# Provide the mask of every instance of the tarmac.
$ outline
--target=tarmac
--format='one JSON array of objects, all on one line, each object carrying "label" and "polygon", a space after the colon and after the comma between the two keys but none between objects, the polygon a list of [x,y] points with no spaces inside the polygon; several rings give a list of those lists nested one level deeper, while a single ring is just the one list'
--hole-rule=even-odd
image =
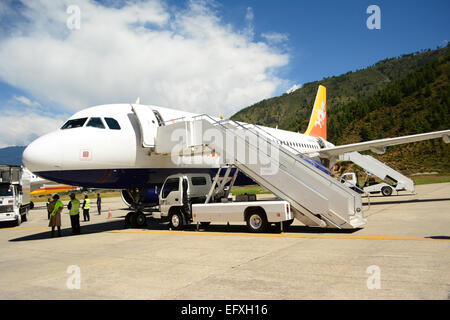
[{"label": "tarmac", "polygon": [[0,228],[0,299],[171,299],[219,300],[248,299],[252,300],[355,299],[434,299],[445,300],[450,298],[450,183],[416,186],[417,194],[386,197],[372,195],[370,208],[365,214],[369,223],[361,230],[343,231],[303,227],[297,220],[284,234],[274,229],[264,234],[250,234],[244,224],[214,225],[197,232],[195,226],[191,226],[185,231],[170,231],[167,223],[159,223],[151,217],[147,217],[148,225],[144,230],[125,227],[124,218],[128,210],[119,198],[104,198],[102,215],[97,214],[96,208],[91,208],[90,222],[81,222],[82,235],[71,235],[70,220],[67,208],[62,213],[63,237],[50,238],[46,209],[40,204],[30,212],[29,219],[17,227],[2,224]]}]

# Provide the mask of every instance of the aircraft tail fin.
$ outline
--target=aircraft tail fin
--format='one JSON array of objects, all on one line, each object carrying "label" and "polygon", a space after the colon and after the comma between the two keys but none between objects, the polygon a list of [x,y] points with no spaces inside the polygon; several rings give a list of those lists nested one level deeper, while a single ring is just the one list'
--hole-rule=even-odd
[{"label": "aircraft tail fin", "polygon": [[305,134],[316,137],[321,137],[326,140],[327,138],[327,124],[326,101],[326,89],[323,85],[319,85],[313,109],[308,127]]}]

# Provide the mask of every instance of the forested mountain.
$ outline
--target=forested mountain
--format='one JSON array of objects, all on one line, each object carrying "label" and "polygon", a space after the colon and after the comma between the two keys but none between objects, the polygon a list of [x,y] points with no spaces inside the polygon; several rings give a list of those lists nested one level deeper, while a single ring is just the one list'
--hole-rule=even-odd
[{"label": "forested mountain", "polygon": [[[441,130],[450,129],[450,91],[449,85],[450,63],[450,46],[435,50],[429,50],[381,61],[365,69],[309,83],[290,94],[262,101],[235,114],[232,119],[264,125],[294,131],[305,132],[308,123],[318,85],[322,84],[327,88],[328,140],[338,145],[368,140]],[[386,155],[375,156],[406,173],[434,170],[450,172],[450,147],[440,140],[436,140],[388,148]]]}]

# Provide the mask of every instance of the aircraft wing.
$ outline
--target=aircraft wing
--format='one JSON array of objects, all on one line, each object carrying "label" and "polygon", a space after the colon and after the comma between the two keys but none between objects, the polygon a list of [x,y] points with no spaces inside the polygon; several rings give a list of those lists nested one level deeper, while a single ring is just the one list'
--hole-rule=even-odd
[{"label": "aircraft wing", "polygon": [[319,150],[313,152],[319,153],[321,157],[325,158],[329,158],[340,155],[346,153],[356,151],[361,151],[370,150],[375,153],[380,154],[384,154],[386,147],[396,145],[439,138],[443,138],[445,143],[450,143],[450,130],[444,130],[442,131],[432,132],[392,138],[387,138],[369,141],[326,148]]}]

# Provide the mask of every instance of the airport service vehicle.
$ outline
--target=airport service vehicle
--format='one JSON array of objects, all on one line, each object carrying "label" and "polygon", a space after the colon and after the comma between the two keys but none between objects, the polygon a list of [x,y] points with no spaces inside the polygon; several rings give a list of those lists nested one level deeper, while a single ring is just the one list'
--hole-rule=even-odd
[{"label": "airport service vehicle", "polygon": [[177,174],[169,176],[164,183],[160,193],[160,211],[152,214],[154,218],[160,219],[168,216],[171,229],[180,230],[190,223],[195,223],[199,226],[206,227],[211,223],[246,222],[250,232],[263,232],[271,224],[276,224],[282,227],[291,224],[294,218],[291,211],[289,202],[277,200],[271,201],[256,201],[256,195],[242,195],[236,196],[236,202],[229,197],[231,189],[238,173],[236,168],[231,179],[231,165],[226,170],[225,176],[221,177],[219,171],[212,182],[209,174]]},{"label": "airport service vehicle", "polygon": [[[351,160],[356,162],[366,170],[373,173],[378,164],[375,158],[359,157],[358,151],[370,150],[381,155],[388,146],[439,138],[443,138],[446,143],[450,142],[450,130],[416,134],[408,136],[382,139],[338,146],[327,141],[326,88],[319,85],[308,128],[304,134],[246,123],[150,105],[135,103],[102,105],[84,109],[74,114],[60,129],[45,135],[32,142],[23,152],[23,163],[36,175],[58,183],[88,188],[111,189],[121,189],[124,201],[138,213],[147,207],[159,205],[159,190],[168,176],[179,173],[204,173],[214,177],[221,165],[233,163],[240,170],[235,185],[259,185],[267,189],[279,198],[289,202],[295,217],[307,226],[316,227],[350,229],[362,227],[366,222],[362,214],[361,195],[343,185],[323,169],[330,169],[344,155],[351,154]],[[227,156],[229,141],[245,154],[264,159],[264,163],[247,163],[237,155]],[[275,152],[264,152],[264,146]],[[180,146],[179,153],[172,152]],[[218,139],[211,136],[214,131]],[[246,142],[245,137],[252,138]]]},{"label": "airport service vehicle", "polygon": [[0,165],[0,222],[15,221],[16,225],[20,225],[22,221],[26,221],[29,210],[33,209],[34,205],[30,200],[30,176],[21,166],[11,165]]},{"label": "airport service vehicle", "polygon": [[[388,196],[392,195],[393,190],[397,191],[406,191],[405,187],[400,184],[393,184],[391,185],[385,182],[379,182],[381,183],[376,182],[374,178],[369,174],[367,174],[362,190],[366,193],[375,194],[380,193],[384,196]],[[360,190],[362,189],[355,188],[358,184],[357,176],[353,171],[348,173],[344,173],[341,178],[342,178],[341,182],[356,191]]]}]

